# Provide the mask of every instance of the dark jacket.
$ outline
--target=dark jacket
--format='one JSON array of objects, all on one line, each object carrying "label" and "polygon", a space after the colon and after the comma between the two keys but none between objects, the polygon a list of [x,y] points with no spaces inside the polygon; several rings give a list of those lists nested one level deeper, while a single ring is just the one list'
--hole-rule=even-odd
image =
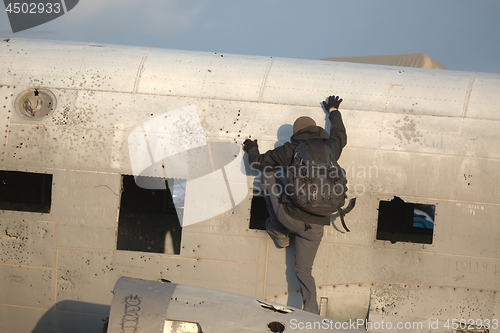
[{"label": "dark jacket", "polygon": [[[324,140],[326,144],[330,146],[334,153],[336,160],[340,157],[343,148],[347,142],[347,136],[340,112],[334,111],[329,114],[331,125],[330,135],[322,128],[318,126],[311,126],[303,129],[292,135],[290,141],[281,146],[260,155],[258,148],[251,148],[248,152],[249,163],[253,169],[261,171],[277,167],[285,168],[291,165],[295,147],[307,139],[312,138],[319,138]],[[312,215],[298,208],[294,207],[293,203],[289,201],[287,197],[283,195],[282,200],[285,204],[285,210],[287,214],[296,219],[301,220],[306,219],[310,223],[326,225],[330,224],[330,216],[320,216]]]}]

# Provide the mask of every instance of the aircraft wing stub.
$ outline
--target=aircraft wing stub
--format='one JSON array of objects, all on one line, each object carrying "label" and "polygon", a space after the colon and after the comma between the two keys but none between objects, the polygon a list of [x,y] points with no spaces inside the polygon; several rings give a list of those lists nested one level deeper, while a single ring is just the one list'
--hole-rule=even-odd
[{"label": "aircraft wing stub", "polygon": [[328,326],[328,331],[345,332],[362,332],[358,330],[347,329],[339,323],[324,317],[300,310],[265,301],[261,301],[251,297],[210,289],[164,282],[150,281],[125,277],[120,277],[115,286],[108,328],[108,333],[129,332],[161,332],[166,333],[181,332],[206,333],[215,332],[219,333],[240,332],[291,332],[299,328],[299,332],[323,332]]},{"label": "aircraft wing stub", "polygon": [[169,301],[176,287],[176,284],[166,283],[158,283],[125,277],[121,277],[117,282],[115,286],[108,327],[108,333],[119,332],[163,332],[164,318]]}]

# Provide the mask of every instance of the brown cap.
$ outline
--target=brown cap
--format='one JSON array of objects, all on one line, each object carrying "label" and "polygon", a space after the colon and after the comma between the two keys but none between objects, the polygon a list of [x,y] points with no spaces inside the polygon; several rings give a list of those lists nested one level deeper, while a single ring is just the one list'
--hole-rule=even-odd
[{"label": "brown cap", "polygon": [[316,125],[315,121],[311,118],[307,116],[302,116],[298,118],[297,118],[294,123],[293,126],[293,132],[294,134],[301,130],[310,126],[316,126]]}]

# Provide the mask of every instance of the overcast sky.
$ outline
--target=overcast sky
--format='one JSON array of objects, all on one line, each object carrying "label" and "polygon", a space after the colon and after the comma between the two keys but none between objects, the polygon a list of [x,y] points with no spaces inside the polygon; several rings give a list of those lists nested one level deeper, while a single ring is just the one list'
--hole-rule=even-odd
[{"label": "overcast sky", "polygon": [[13,34],[5,10],[0,13],[0,37],[65,40],[227,53],[311,59],[319,59],[329,57],[426,53],[432,58],[452,70],[473,71],[500,73],[500,0],[333,0],[287,1],[283,0],[80,0],[76,7],[61,17],[35,28]]}]

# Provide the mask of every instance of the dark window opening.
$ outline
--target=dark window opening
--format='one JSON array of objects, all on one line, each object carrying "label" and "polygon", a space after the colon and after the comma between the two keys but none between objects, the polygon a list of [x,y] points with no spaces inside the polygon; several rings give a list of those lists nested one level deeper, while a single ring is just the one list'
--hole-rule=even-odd
[{"label": "dark window opening", "polygon": [[164,180],[157,178],[153,179],[165,183],[166,189],[146,189],[138,186],[134,176],[124,175],[122,189],[118,226],[117,250],[123,250],[159,253],[176,254],[180,254],[182,230],[180,223],[168,184]]},{"label": "dark window opening", "polygon": [[269,215],[266,205],[264,196],[253,196],[251,204],[250,219],[250,223],[249,228],[259,230],[266,230],[265,226],[265,222]]},{"label": "dark window opening", "polygon": [[394,244],[398,241],[415,243],[432,244],[433,237],[435,210],[435,205],[404,202],[399,196],[390,201],[380,201],[379,206],[377,232],[376,239],[381,240],[387,240]]},{"label": "dark window opening", "polygon": [[53,174],[45,174],[14,171],[0,171],[0,210],[7,210],[42,213],[50,213],[51,206]]}]

